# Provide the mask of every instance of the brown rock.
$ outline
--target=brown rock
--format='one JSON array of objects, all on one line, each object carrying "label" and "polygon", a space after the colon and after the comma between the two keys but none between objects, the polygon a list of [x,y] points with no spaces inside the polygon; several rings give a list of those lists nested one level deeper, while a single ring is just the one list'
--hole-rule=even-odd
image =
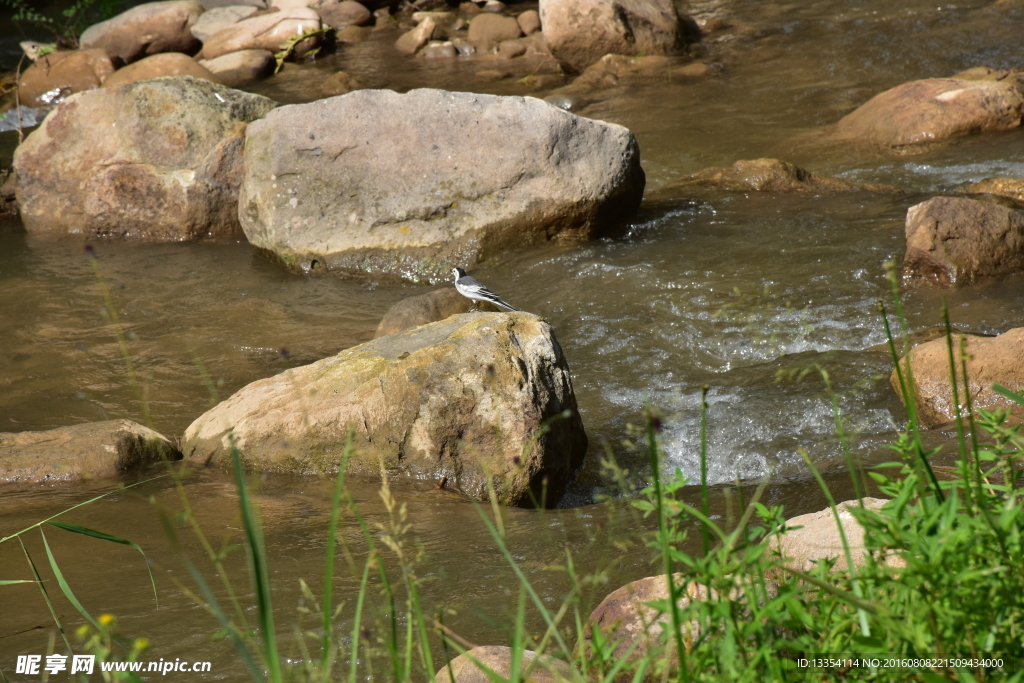
[{"label": "brown rock", "polygon": [[[788,565],[805,572],[811,570],[816,561],[827,559],[836,559],[835,569],[840,570],[847,568],[843,545],[831,507],[821,511],[793,517],[787,520],[786,525],[803,527],[772,536],[771,546],[785,557]],[[859,507],[859,501],[854,500],[837,503],[837,509],[854,563],[861,566],[864,562],[864,530],[849,511],[850,507]],[[862,500],[866,509],[879,510],[888,500],[867,497]],[[897,565],[900,561],[892,559],[889,564]]]},{"label": "brown rock", "polygon": [[481,13],[481,9],[475,2],[461,2],[458,8],[459,13],[471,17]]},{"label": "brown rock", "polygon": [[417,55],[427,59],[453,59],[457,57],[458,53],[456,49],[451,42],[443,41],[430,41]]},{"label": "brown rock", "polygon": [[509,71],[490,69],[485,69],[475,73],[475,76],[479,79],[485,82],[491,82],[508,78],[513,74]]},{"label": "brown rock", "polygon": [[[378,326],[374,338],[397,333],[418,326],[447,319],[451,316],[467,312],[473,303],[461,295],[451,285],[438,290],[401,300],[387,311]],[[492,312],[500,311],[495,305],[484,302],[479,305],[480,310]]]},{"label": "brown rock", "polygon": [[350,25],[338,30],[335,34],[335,41],[341,43],[359,43],[365,41],[371,30],[369,28]]},{"label": "brown rock", "polygon": [[199,0],[205,9],[209,10],[225,6],[230,6],[247,5],[255,7],[258,9],[267,9],[267,3],[263,0]]},{"label": "brown rock", "polygon": [[103,48],[109,55],[119,57],[126,62],[132,62],[145,56],[167,52],[178,52],[194,54],[202,44],[191,32],[191,28],[205,11],[202,5],[194,0],[167,0],[138,5],[106,21],[91,26],[82,33],[80,43],[82,48]]},{"label": "brown rock", "polygon": [[928,79],[906,83],[881,93],[839,121],[835,131],[837,139],[859,141],[893,147],[931,142],[974,133],[1009,130],[1019,127],[1024,109],[1024,96],[1013,85],[1002,82],[948,79]]},{"label": "brown rock", "polygon": [[202,60],[198,63],[211,72],[221,81],[232,88],[243,84],[261,80],[273,75],[276,65],[274,54],[267,50],[254,49],[228,53],[210,60]]},{"label": "brown rock", "polygon": [[500,59],[512,59],[524,55],[527,51],[527,46],[522,40],[516,39],[502,41],[498,46],[497,57]]},{"label": "brown rock", "polygon": [[254,49],[267,50],[274,53],[279,52],[289,39],[321,28],[320,16],[314,9],[299,7],[250,17],[225,28],[215,34],[204,44],[201,54],[202,58],[208,60],[233,52]]},{"label": "brown rock", "polygon": [[[954,349],[957,354],[962,339],[967,342],[967,372],[973,408],[988,410],[1010,409],[1010,422],[1015,423],[1024,421],[1024,407],[1014,403],[992,390],[992,385],[998,383],[1014,391],[1024,387],[1024,328],[1015,328],[995,337],[983,337],[972,335],[953,335]],[[917,345],[901,362],[905,378],[908,361],[914,378],[917,412],[922,425],[931,428],[956,420],[950,377],[947,343],[945,337]],[[960,395],[962,414],[966,414],[966,403],[963,392],[965,384],[959,363],[957,363],[957,379]],[[894,369],[889,380],[905,404],[898,378]]]},{"label": "brown rock", "polygon": [[396,41],[395,46],[398,51],[403,54],[413,54],[429,42],[437,25],[432,18],[428,17],[422,21],[413,29],[405,33]]},{"label": "brown rock", "polygon": [[1024,179],[1004,178],[988,178],[981,181],[969,185],[964,188],[965,193],[978,194],[988,194],[1010,198],[1019,206],[1024,205]]},{"label": "brown rock", "polygon": [[216,83],[223,83],[220,79],[194,60],[186,55],[179,53],[163,53],[150,56],[129,65],[117,71],[105,81],[104,88],[110,88],[136,82],[164,76],[190,76],[210,81]]},{"label": "brown rock", "polygon": [[716,71],[712,66],[706,63],[697,61],[690,63],[672,70],[672,75],[679,78],[684,79],[702,78]]},{"label": "brown rock", "polygon": [[344,71],[339,71],[334,74],[323,81],[321,87],[321,91],[325,97],[331,97],[345,94],[364,87],[360,81]]},{"label": "brown rock", "polygon": [[732,167],[711,167],[685,178],[672,182],[656,193],[660,196],[677,194],[681,190],[694,187],[731,191],[803,192],[850,191],[901,192],[899,188],[891,186],[850,182],[839,178],[819,175],[787,162],[776,159],[737,160]]},{"label": "brown rock", "polygon": [[323,24],[339,29],[349,26],[363,26],[369,24],[372,18],[371,12],[362,4],[353,0],[344,0],[337,4],[318,9]]},{"label": "brown rock", "polygon": [[82,424],[39,432],[0,433],[0,482],[34,483],[88,479],[94,478],[113,479],[151,463],[181,460],[181,454],[169,440],[156,432],[129,420],[113,420],[104,422]]},{"label": "brown rock", "polygon": [[664,55],[677,53],[695,37],[695,27],[688,17],[679,14],[673,0],[546,0],[540,7],[540,17],[544,36],[553,54],[567,71],[580,72],[606,54],[634,55],[638,53],[649,55]]},{"label": "brown rock", "polygon": [[1024,267],[1024,216],[1013,210],[996,204],[960,197],[937,197],[909,208],[906,221],[906,250],[903,267],[903,277],[909,279],[924,279],[945,285],[969,283],[980,277],[1019,271]]},{"label": "brown rock", "polygon": [[[490,683],[493,679],[480,668],[478,664],[488,668],[492,672],[507,679],[511,674],[511,649],[504,646],[478,646],[457,657],[436,672],[434,679],[437,683]],[[546,656],[537,657],[535,652],[527,650],[521,653],[519,669],[522,683],[560,683],[578,680],[579,676],[566,662]]]},{"label": "brown rock", "polygon": [[54,235],[74,234],[89,238],[110,237],[176,241],[206,237],[224,238],[238,236],[237,197],[245,124],[268,113],[275,102],[192,77],[167,77],[73,95],[58,106],[15,152],[14,165],[17,170],[17,195],[25,228],[30,232]]},{"label": "brown rock", "polygon": [[515,17],[523,34],[528,36],[540,30],[541,26],[539,13],[535,10],[528,10]]},{"label": "brown rock", "polygon": [[[264,470],[315,472],[336,470],[350,429],[355,431],[355,447],[348,464],[350,473],[378,473],[380,468],[436,481],[446,476],[448,484],[479,500],[488,500],[488,482],[493,483],[500,504],[531,507],[534,499],[554,505],[583,459],[587,446],[565,359],[549,325],[532,314],[473,312],[373,340],[326,359],[252,383],[196,420],[183,436],[183,453],[195,462],[228,466],[232,439],[249,466]],[[571,417],[553,421],[547,433],[538,432],[545,421],[566,410]]]},{"label": "brown rock", "polygon": [[[603,642],[617,642],[612,655],[616,661],[625,658],[631,662],[663,650],[662,630],[671,629],[672,617],[670,612],[662,612],[651,607],[647,603],[662,601],[668,602],[668,586],[664,575],[657,575],[632,582],[610,593],[590,615],[580,644],[590,656],[590,644],[599,629]],[[707,596],[707,587],[687,580],[683,574],[677,573],[672,576],[676,588],[683,587],[683,594],[677,603],[681,609],[694,600],[704,600]],[[699,625],[694,621],[682,625],[685,639],[689,641],[699,636]],[[624,672],[616,680],[632,680],[632,672]]]},{"label": "brown rock", "polygon": [[190,29],[192,34],[200,41],[204,43],[221,30],[251,16],[259,9],[249,5],[229,5],[209,10],[202,14],[194,25]]},{"label": "brown rock", "polygon": [[54,52],[41,57],[23,72],[18,83],[20,100],[23,106],[36,107],[53,106],[61,102],[71,94],[100,87],[115,70],[110,58],[103,49],[86,49],[66,52]]},{"label": "brown rock", "polygon": [[482,14],[475,17],[470,24],[467,39],[472,43],[477,45],[479,49],[486,50],[490,45],[504,41],[518,38],[523,34],[515,18],[493,14]]},{"label": "brown rock", "polygon": [[624,127],[574,116],[536,99],[417,89],[404,94],[368,89],[306,104],[284,106],[247,130],[245,148],[245,174],[239,214],[249,241],[289,269],[306,273],[315,266],[325,273],[390,275],[415,281],[447,279],[453,265],[477,263],[490,256],[530,245],[587,239],[610,228],[636,211],[644,181],[634,136]]}]

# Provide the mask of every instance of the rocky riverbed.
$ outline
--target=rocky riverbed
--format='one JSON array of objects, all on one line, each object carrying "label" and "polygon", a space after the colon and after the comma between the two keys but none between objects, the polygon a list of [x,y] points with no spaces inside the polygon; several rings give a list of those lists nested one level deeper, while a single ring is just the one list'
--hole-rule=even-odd
[{"label": "rocky riverbed", "polygon": [[[16,166],[4,185],[0,248],[0,430],[14,435],[145,416],[193,462],[222,460],[224,415],[246,443],[269,443],[285,432],[288,446],[252,453],[248,464],[292,462],[267,472],[329,471],[354,405],[374,405],[361,434],[405,480],[432,557],[446,554],[449,519],[473,523],[456,491],[484,499],[487,476],[518,505],[549,485],[568,509],[644,485],[645,461],[630,445],[645,400],[659,409],[669,466],[697,475],[699,387],[708,384],[712,482],[773,477],[768,497],[796,515],[821,509],[797,449],[805,447],[825,470],[840,462],[830,405],[815,366],[828,370],[860,457],[870,463],[906,419],[875,306],[888,290],[884,263],[898,272],[913,332],[938,325],[940,300],[948,298],[953,325],[974,344],[977,378],[1017,386],[1021,316],[1024,79],[1016,49],[1024,7],[1008,0],[950,5],[716,2],[601,3],[583,24],[562,2],[398,5],[347,2],[221,7],[186,0],[144,5],[82,34],[82,50],[41,54],[16,80],[22,110],[8,108],[0,120],[0,167]],[[389,336],[463,312],[441,284],[452,265],[463,265],[529,316],[474,312],[476,324],[504,337],[454,344],[453,331],[399,348]],[[316,534],[297,521],[322,513],[320,481],[270,473],[265,508],[275,549],[316,546]],[[941,354],[925,343],[911,355],[928,392],[918,399],[935,444],[950,439]],[[620,517],[614,507],[557,513],[560,533],[600,566],[598,517],[622,532],[641,522]],[[81,467],[20,467],[5,501],[15,519],[33,521],[58,502],[40,503],[26,481],[81,478]],[[446,564],[452,584],[478,586],[475,598],[492,601],[508,580],[486,551],[473,550],[474,568]],[[574,421],[538,449],[536,463],[517,456],[537,425],[564,409]],[[193,489],[214,521],[225,482],[214,468]],[[468,378],[452,404],[453,386],[422,376],[439,364]],[[145,458],[113,459],[85,475],[122,476]],[[514,443],[488,441],[468,416],[502,424]],[[618,584],[653,573],[636,557],[614,568]],[[624,484],[600,465],[605,440],[628,471]],[[516,511],[524,548],[545,552],[528,537],[545,522]],[[49,436],[0,439],[0,456],[47,442]],[[366,388],[367,359],[379,359],[389,390]],[[504,454],[500,463],[470,462],[458,443]],[[91,524],[117,532],[119,515],[97,511]],[[125,373],[117,326],[134,361],[135,380]],[[363,365],[343,376],[321,373],[358,357]],[[1000,400],[980,384],[971,390],[987,408]],[[7,36],[9,67],[24,36]],[[285,420],[259,428],[262,407]],[[85,494],[72,486],[55,495],[63,502]],[[287,576],[302,576],[303,550]],[[344,401],[320,405],[335,390]],[[494,392],[498,379],[516,391]],[[19,146],[18,116],[28,137]]]}]

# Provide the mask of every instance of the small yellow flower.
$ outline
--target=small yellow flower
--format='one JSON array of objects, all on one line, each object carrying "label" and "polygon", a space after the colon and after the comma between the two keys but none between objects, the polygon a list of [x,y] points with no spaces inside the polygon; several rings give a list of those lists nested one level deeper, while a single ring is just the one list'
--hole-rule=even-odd
[{"label": "small yellow flower", "polygon": [[142,638],[136,638],[133,644],[134,648],[137,652],[142,652],[146,650],[150,644],[148,639]]},{"label": "small yellow flower", "polygon": [[98,620],[100,624],[104,626],[108,626],[112,624],[115,620],[115,616],[111,614],[101,614]]},{"label": "small yellow flower", "polygon": [[85,639],[88,635],[90,630],[88,624],[83,624],[76,629],[76,634],[79,639]]}]

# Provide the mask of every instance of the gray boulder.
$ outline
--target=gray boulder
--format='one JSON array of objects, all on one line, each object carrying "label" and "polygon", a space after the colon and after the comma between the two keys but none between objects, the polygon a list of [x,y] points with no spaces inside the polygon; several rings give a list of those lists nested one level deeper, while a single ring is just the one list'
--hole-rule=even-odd
[{"label": "gray boulder", "polygon": [[453,265],[467,266],[511,249],[550,242],[588,239],[631,216],[639,204],[645,184],[633,133],[620,126],[578,117],[539,100],[424,89],[401,94],[384,90],[363,90],[307,104],[280,107],[246,130],[245,173],[238,213],[249,242],[293,271],[388,274],[416,281],[446,279]]},{"label": "gray boulder", "polygon": [[181,459],[181,454],[169,440],[156,432],[129,420],[113,420],[104,422],[82,424],[38,432],[0,433],[0,482],[16,483],[32,483],[89,479],[112,479],[150,463],[166,460],[172,461]]},{"label": "gray boulder", "polygon": [[[556,502],[585,455],[587,441],[579,415],[566,361],[549,325],[531,314],[468,313],[367,342],[332,357],[248,385],[197,419],[185,432],[181,450],[195,463],[228,466],[233,440],[247,465],[256,469],[308,473],[336,470],[350,429],[354,431],[354,447],[349,464],[350,473],[378,474],[381,468],[433,481],[445,479],[449,485],[479,500],[488,500],[487,481],[493,483],[499,503],[526,507],[545,496],[548,506]],[[540,431],[544,422],[566,410],[569,418],[554,420],[545,434]]]},{"label": "gray boulder", "polygon": [[17,171],[17,196],[24,226],[29,232],[169,241],[238,236],[237,203],[245,125],[262,116],[276,105],[272,100],[187,76],[161,78],[75,94],[60,104],[14,153],[14,165]]}]

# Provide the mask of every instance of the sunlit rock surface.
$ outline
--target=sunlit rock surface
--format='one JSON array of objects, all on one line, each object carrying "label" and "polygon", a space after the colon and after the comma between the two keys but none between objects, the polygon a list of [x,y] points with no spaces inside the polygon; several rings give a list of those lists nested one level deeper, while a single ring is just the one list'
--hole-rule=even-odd
[{"label": "sunlit rock surface", "polygon": [[[348,470],[355,473],[376,473],[382,468],[434,481],[447,477],[447,485],[479,500],[488,499],[487,481],[492,481],[499,501],[505,505],[531,506],[534,500],[554,504],[583,460],[587,443],[565,359],[549,325],[531,314],[468,313],[362,344],[326,359],[252,383],[196,420],[183,436],[183,451],[193,462],[228,466],[233,439],[247,465],[256,469],[306,473],[337,470],[350,429],[354,431],[354,446]],[[566,410],[570,416],[553,421],[545,433],[541,425]]]}]

